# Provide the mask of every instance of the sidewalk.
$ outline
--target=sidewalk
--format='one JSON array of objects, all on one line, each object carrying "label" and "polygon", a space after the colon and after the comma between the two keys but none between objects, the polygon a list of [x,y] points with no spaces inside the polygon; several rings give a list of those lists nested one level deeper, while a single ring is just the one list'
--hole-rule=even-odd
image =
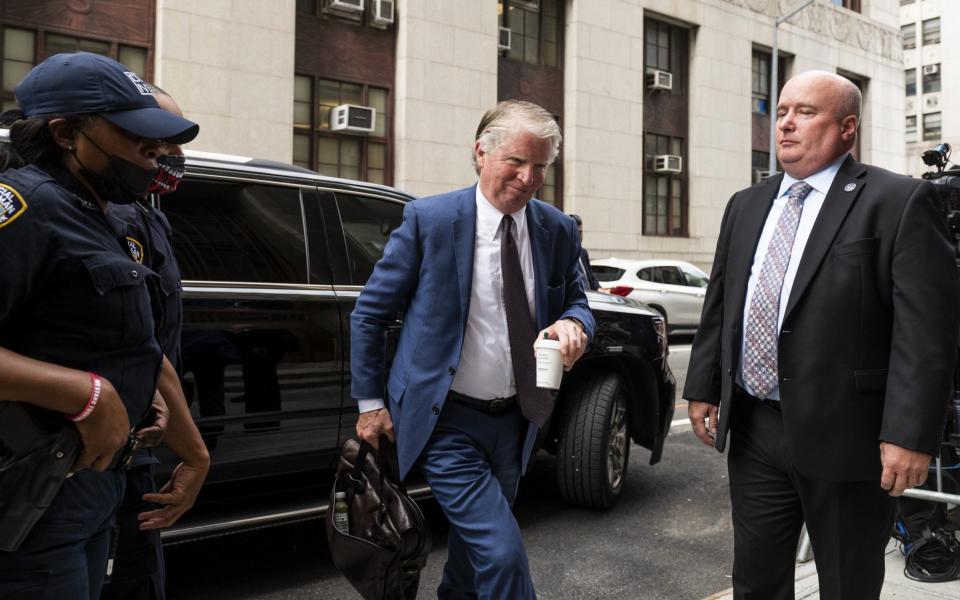
[{"label": "sidewalk", "polygon": [[[917,582],[904,577],[904,559],[892,540],[887,549],[885,579],[881,600],[960,600],[960,581],[933,584]],[[811,561],[797,567],[796,573],[795,596],[797,600],[815,600],[820,598],[815,563]],[[733,600],[732,589],[709,596],[703,600]]]}]

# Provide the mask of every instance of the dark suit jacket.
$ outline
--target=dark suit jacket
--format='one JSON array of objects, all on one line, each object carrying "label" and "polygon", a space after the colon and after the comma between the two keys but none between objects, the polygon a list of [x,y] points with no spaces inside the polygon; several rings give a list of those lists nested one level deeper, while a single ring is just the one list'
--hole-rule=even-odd
[{"label": "dark suit jacket", "polygon": [[[859,163],[847,157],[827,194],[802,257],[786,309],[779,340],[779,384],[786,441],[797,469],[805,475],[839,481],[877,479],[881,471],[878,446],[881,440],[935,455],[949,401],[958,335],[958,281],[953,248],[935,204],[935,192],[930,184]],[[782,179],[779,175],[733,195],[726,208],[700,326],[693,345],[683,398],[720,404],[717,450],[724,448],[741,352],[745,295],[758,238]]]},{"label": "dark suit jacket", "polygon": [[[387,407],[394,422],[402,477],[408,474],[434,429],[458,367],[471,297],[476,229],[476,186],[411,202],[405,206],[403,224],[393,232],[351,315],[351,352],[352,396],[358,400],[384,397],[384,333],[402,309],[406,312],[387,386]],[[590,339],[596,326],[582,288],[579,264],[579,238],[575,223],[563,213],[549,205],[534,199],[527,204],[526,215],[534,267],[536,328],[543,330],[560,318],[573,317],[582,322]],[[524,469],[536,438],[537,427],[530,425],[521,460]]]},{"label": "dark suit jacket", "polygon": [[593,273],[587,248],[581,247],[580,258],[584,273],[585,279],[585,289],[592,290],[597,290],[601,287]]}]

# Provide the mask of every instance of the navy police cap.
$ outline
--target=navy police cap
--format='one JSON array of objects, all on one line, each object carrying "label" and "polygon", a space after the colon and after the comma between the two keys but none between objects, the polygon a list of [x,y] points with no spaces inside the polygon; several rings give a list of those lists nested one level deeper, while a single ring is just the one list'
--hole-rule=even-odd
[{"label": "navy police cap", "polygon": [[16,98],[25,116],[97,114],[130,133],[141,138],[162,140],[181,145],[194,139],[200,130],[197,124],[160,108],[149,86],[127,67],[108,57],[88,52],[55,54],[34,67],[16,87]]}]

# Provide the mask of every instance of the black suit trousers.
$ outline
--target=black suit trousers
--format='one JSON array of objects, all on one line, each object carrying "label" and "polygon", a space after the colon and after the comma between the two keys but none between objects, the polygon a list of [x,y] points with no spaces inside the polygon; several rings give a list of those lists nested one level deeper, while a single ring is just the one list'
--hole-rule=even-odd
[{"label": "black suit trousers", "polygon": [[738,390],[731,407],[731,434],[728,462],[734,531],[734,598],[740,600],[786,600],[794,598],[795,557],[802,525],[806,522],[812,545],[820,584],[820,597],[824,600],[876,600],[879,596],[884,576],[884,550],[890,537],[896,503],[879,485],[879,478],[867,481],[839,482],[803,476],[794,468],[785,439],[780,405],[774,401],[761,401]]}]

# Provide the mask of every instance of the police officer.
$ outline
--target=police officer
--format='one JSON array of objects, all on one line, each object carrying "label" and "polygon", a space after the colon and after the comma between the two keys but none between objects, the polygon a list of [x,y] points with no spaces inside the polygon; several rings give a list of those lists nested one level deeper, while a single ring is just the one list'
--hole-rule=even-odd
[{"label": "police officer", "polygon": [[106,570],[109,534],[124,485],[125,472],[110,466],[133,426],[143,420],[155,395],[161,360],[149,290],[154,272],[132,259],[105,215],[108,203],[128,203],[141,197],[157,172],[157,158],[165,154],[165,142],[184,143],[196,137],[198,125],[161,109],[144,82],[118,62],[93,53],[58,54],[37,65],[15,89],[24,118],[11,124],[10,144],[29,166],[0,173],[0,352],[0,400],[26,403],[61,414],[75,422],[84,446],[71,477],[63,483],[57,495],[17,551],[0,552],[0,598],[97,599]]},{"label": "police officer", "polygon": [[[137,455],[127,473],[127,483],[122,502],[117,514],[117,543],[111,576],[102,593],[101,600],[165,600],[165,570],[159,528],[170,526],[193,505],[209,469],[209,454],[192,418],[180,384],[180,337],[182,325],[181,273],[173,251],[171,226],[163,213],[143,201],[126,205],[112,204],[107,211],[118,234],[126,241],[131,258],[147,266],[159,275],[159,293],[156,299],[161,304],[162,312],[157,330],[164,357],[159,388],[169,410],[169,414],[164,441],[182,461],[175,469],[169,481],[158,494],[151,467],[158,462],[146,449]],[[159,196],[175,191],[184,173],[185,157],[179,145],[167,143],[166,154],[157,158],[159,171],[146,192]],[[162,108],[177,115],[183,115],[173,99],[161,89],[151,85],[151,90]],[[139,431],[143,437],[153,432],[155,426],[149,424]]]}]

